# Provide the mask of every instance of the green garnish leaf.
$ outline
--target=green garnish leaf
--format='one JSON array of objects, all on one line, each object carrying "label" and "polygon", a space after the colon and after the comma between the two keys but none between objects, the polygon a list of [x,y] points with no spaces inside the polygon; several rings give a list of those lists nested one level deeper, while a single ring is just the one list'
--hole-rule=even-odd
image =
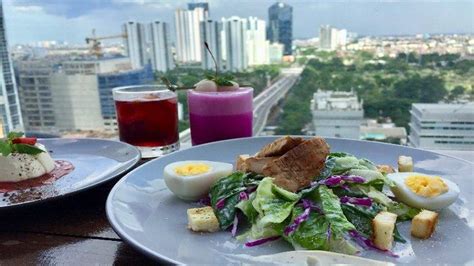
[{"label": "green garnish leaf", "polygon": [[219,86],[233,86],[233,83],[230,81],[233,79],[229,79],[226,77],[215,77],[214,79],[215,83]]},{"label": "green garnish leaf", "polygon": [[24,133],[22,132],[9,132],[7,136],[7,139],[11,141],[12,140],[16,138],[19,138],[24,136]]},{"label": "green garnish leaf", "polygon": [[44,152],[43,150],[36,147],[36,146],[25,144],[12,144],[13,149],[17,152],[20,153],[34,155]]},{"label": "green garnish leaf", "polygon": [[12,153],[19,153],[32,155],[36,155],[40,153],[45,152],[43,150],[36,147],[37,146],[27,144],[19,143],[14,144],[13,141],[18,138],[22,138],[25,134],[22,132],[9,132],[7,136],[7,139],[1,140],[0,141],[0,154],[3,156],[7,156]]},{"label": "green garnish leaf", "polygon": [[7,156],[12,152],[12,148],[10,144],[4,141],[0,141],[0,152],[3,156]]}]

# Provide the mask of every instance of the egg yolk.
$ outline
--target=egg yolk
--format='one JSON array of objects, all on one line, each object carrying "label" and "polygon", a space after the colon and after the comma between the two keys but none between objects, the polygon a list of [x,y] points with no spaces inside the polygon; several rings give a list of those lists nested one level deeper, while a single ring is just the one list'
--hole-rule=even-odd
[{"label": "egg yolk", "polygon": [[210,167],[209,165],[201,163],[191,163],[189,164],[185,164],[181,166],[179,166],[174,169],[175,173],[181,176],[191,176],[205,173],[209,171]]},{"label": "egg yolk", "polygon": [[440,177],[434,176],[435,177],[420,175],[414,175],[408,176],[405,180],[405,185],[407,185],[410,190],[416,194],[425,197],[435,197],[439,195],[448,191],[448,187],[447,186]]}]

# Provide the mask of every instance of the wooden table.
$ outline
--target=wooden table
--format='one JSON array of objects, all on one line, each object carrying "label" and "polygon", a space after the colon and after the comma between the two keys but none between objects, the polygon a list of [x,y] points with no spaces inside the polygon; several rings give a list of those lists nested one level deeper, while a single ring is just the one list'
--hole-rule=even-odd
[{"label": "wooden table", "polygon": [[130,246],[122,241],[110,226],[105,213],[105,203],[109,192],[118,179],[118,178],[103,185],[66,198],[32,206],[4,211],[0,211],[0,265],[39,265],[49,264],[58,265],[108,265],[113,264],[144,265],[153,264],[154,262],[136,251]]}]

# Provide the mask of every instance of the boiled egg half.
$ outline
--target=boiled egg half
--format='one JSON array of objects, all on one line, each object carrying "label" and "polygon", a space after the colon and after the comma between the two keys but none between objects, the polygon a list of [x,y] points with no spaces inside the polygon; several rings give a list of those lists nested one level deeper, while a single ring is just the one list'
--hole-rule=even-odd
[{"label": "boiled egg half", "polygon": [[413,172],[401,172],[397,173],[388,174],[388,178],[395,182],[396,186],[392,187],[391,189],[396,198],[410,206],[430,210],[438,210],[446,207],[452,204],[459,197],[459,188],[456,184],[449,180],[436,176]]},{"label": "boiled egg half", "polygon": [[233,170],[233,165],[228,163],[209,161],[179,161],[167,165],[164,169],[164,179],[167,186],[176,196],[184,200],[198,200],[208,194],[211,186],[217,179],[230,175]]}]

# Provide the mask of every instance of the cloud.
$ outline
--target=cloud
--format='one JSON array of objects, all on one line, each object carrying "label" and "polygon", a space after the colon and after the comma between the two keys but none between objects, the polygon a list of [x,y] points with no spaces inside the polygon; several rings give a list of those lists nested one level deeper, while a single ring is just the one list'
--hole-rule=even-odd
[{"label": "cloud", "polygon": [[40,7],[48,14],[60,16],[68,18],[75,18],[86,15],[98,10],[114,11],[136,7],[144,7],[158,9],[171,9],[184,4],[188,1],[184,0],[106,0],[89,0],[85,1],[77,0],[7,0],[18,10],[26,10],[32,7]]}]

